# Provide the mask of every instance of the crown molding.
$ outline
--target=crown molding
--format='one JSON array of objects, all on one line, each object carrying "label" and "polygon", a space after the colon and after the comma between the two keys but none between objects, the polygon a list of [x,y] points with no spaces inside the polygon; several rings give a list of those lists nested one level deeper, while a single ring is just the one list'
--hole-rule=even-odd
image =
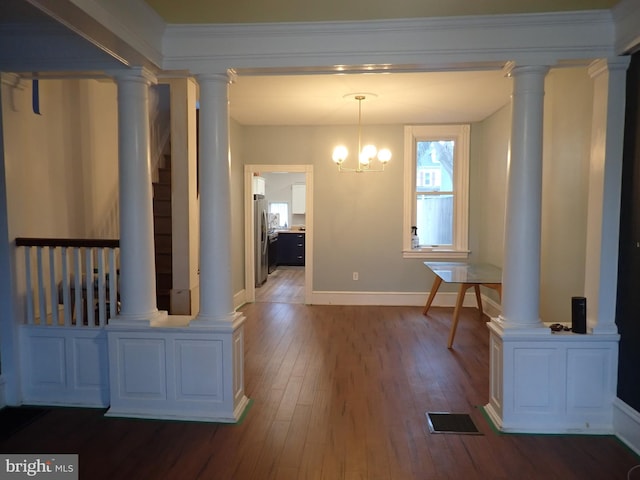
[{"label": "crown molding", "polygon": [[519,64],[554,64],[569,59],[589,59],[613,56],[614,26],[610,10],[583,12],[435,18],[377,21],[259,24],[168,25],[165,32],[163,69],[203,71],[224,71],[229,68],[240,69],[316,68],[345,65],[413,65],[416,69],[453,68],[461,63],[472,64],[491,63],[501,65],[512,59]]}]

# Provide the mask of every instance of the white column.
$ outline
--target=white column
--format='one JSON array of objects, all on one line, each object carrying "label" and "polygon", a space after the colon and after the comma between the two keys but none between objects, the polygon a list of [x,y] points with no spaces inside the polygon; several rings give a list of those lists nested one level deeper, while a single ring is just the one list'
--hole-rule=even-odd
[{"label": "white column", "polygon": [[118,86],[119,179],[120,217],[120,287],[121,311],[114,323],[130,321],[150,320],[158,316],[156,298],[153,223],[152,186],[150,166],[150,150],[148,100],[148,87],[156,78],[149,72],[141,67],[115,74]]},{"label": "white column", "polygon": [[539,316],[542,170],[542,151],[544,82],[548,67],[544,66],[523,66],[513,68],[510,74],[514,78],[511,145],[509,161],[505,227],[503,274],[502,314],[500,318],[503,328],[536,329],[542,327]]},{"label": "white column", "polygon": [[231,211],[228,100],[228,88],[229,78],[227,74],[208,74],[197,76],[200,87],[199,147],[200,221],[200,310],[196,320],[208,322],[232,321],[234,317],[231,269]]},{"label": "white column", "polygon": [[587,300],[587,318],[589,330],[595,333],[618,333],[615,322],[618,258],[619,223],[622,170],[626,84],[626,72],[629,62],[629,57],[617,57],[613,59],[599,60],[590,65],[589,73],[593,79],[594,90],[591,152],[589,178],[589,187],[585,273],[585,296]]}]

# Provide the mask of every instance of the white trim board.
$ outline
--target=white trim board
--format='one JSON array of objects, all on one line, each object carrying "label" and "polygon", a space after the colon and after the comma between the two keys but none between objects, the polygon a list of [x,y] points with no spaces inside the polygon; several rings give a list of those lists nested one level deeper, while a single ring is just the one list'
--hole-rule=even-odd
[{"label": "white trim board", "polygon": [[[392,306],[425,306],[429,292],[377,292],[333,291],[312,291],[310,304],[321,305],[369,305]],[[433,307],[454,307],[457,299],[457,292],[438,292],[433,303]],[[490,316],[496,316],[501,312],[500,305],[485,295],[481,295],[485,312]],[[467,291],[463,304],[464,307],[476,307],[476,293]]]},{"label": "white trim board", "polygon": [[613,427],[615,435],[632,450],[640,456],[640,413],[632,408],[622,400],[617,397],[613,401],[612,405],[613,413]]},{"label": "white trim board", "polygon": [[325,22],[221,25],[167,25],[163,39],[164,70],[192,70],[200,72],[223,72],[230,67],[237,70],[261,68],[311,68],[326,65],[380,65],[411,66],[415,69],[445,69],[486,62],[490,64],[514,60],[521,64],[542,64],[553,65],[565,59],[588,59],[614,56],[613,41],[615,28],[610,11],[601,10],[590,12],[561,12],[519,15],[492,15],[439,18],[402,19],[356,22]]},{"label": "white trim board", "polygon": [[243,289],[234,294],[233,298],[233,302],[234,310],[236,310],[246,303],[246,291],[247,290]]}]

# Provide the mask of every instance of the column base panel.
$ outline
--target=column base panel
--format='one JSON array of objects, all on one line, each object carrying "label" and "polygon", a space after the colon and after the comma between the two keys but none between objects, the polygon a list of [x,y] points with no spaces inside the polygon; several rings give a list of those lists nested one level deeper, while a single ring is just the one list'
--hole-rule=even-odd
[{"label": "column base panel", "polygon": [[490,322],[490,399],[484,410],[498,430],[508,433],[567,434],[613,434],[613,404],[617,379],[618,335],[605,335],[541,332],[538,336],[529,331],[521,335],[510,331],[504,331]]},{"label": "column base panel", "polygon": [[110,408],[106,415],[113,416],[234,423],[238,421],[248,405],[248,400],[244,394],[244,358],[243,345],[244,339],[243,316],[239,316],[234,324],[227,322],[223,325],[194,328],[193,323],[187,323],[188,317],[175,317],[176,321],[174,326],[149,326],[145,328],[125,326],[111,326],[107,329],[109,358]]}]

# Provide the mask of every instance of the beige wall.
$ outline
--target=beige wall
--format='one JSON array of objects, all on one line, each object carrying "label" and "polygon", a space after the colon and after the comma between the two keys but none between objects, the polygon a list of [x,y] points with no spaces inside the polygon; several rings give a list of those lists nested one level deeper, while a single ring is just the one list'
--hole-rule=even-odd
[{"label": "beige wall", "polygon": [[571,297],[584,295],[587,217],[588,180],[590,156],[593,85],[585,68],[551,70],[545,84],[545,120],[543,162],[543,192],[541,260],[541,293],[540,315],[544,321],[557,322],[571,320]]},{"label": "beige wall", "polygon": [[93,80],[40,80],[40,116],[33,113],[31,103],[31,81],[22,80],[19,88],[12,88],[7,85],[2,85],[5,158],[10,236],[59,237],[118,237],[117,198],[118,156],[116,85],[111,82],[100,82]]},{"label": "beige wall", "polygon": [[472,141],[475,146],[476,154],[471,162],[470,173],[472,180],[472,185],[470,193],[471,209],[470,221],[471,225],[477,225],[473,230],[478,232],[477,238],[470,238],[470,243],[478,252],[472,252],[474,260],[503,266],[504,228],[506,197],[507,166],[509,150],[509,142],[511,130],[511,105],[508,104],[476,126],[472,132]]}]

